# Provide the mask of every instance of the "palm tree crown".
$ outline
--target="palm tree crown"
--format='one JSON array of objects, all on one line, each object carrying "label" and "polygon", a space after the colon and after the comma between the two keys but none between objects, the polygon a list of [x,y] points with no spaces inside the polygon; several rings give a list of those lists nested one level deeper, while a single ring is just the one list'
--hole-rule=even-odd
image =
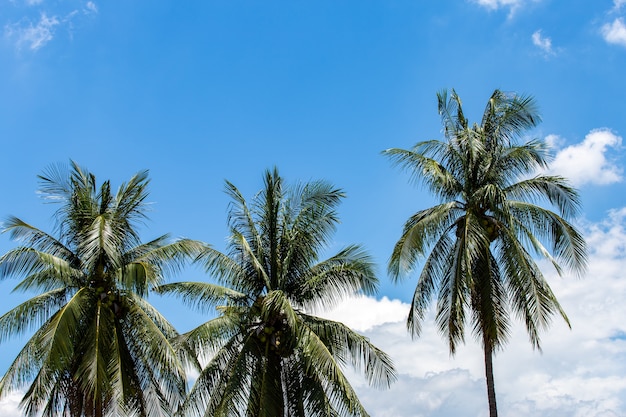
[{"label": "palm tree crown", "polygon": [[387,387],[395,377],[391,360],[365,338],[342,324],[308,314],[315,307],[330,306],[356,290],[370,295],[376,290],[377,282],[369,256],[359,246],[348,246],[326,260],[318,261],[320,251],[326,246],[338,221],[335,208],[343,196],[341,191],[322,181],[287,188],[276,170],[265,173],[265,186],[249,206],[235,185],[227,182],[227,191],[232,198],[229,220],[231,232],[228,254],[208,248],[199,259],[223,286],[204,283],[164,284],[159,291],[176,293],[189,303],[198,307],[218,306],[220,315],[184,335],[185,342],[200,355],[211,355],[211,359],[202,371],[191,392],[187,409],[192,415],[221,416],[307,417],[312,416],[363,416],[367,414],[340,367],[347,363],[362,369],[370,382]]},{"label": "palm tree crown", "polygon": [[170,243],[165,235],[147,243],[141,243],[137,231],[137,223],[145,218],[148,178],[146,171],[136,174],[113,195],[108,180],[97,187],[95,176],[73,162],[69,171],[54,166],[40,177],[42,194],[49,200],[61,204],[56,214],[58,236],[55,237],[11,216],[5,224],[5,230],[24,244],[0,257],[0,278],[23,276],[15,290],[33,290],[42,292],[0,317],[0,341],[33,328],[35,332],[18,355],[0,382],[0,395],[28,386],[22,402],[26,415],[60,415],[83,416],[124,415],[155,416],[171,414],[184,400],[186,389],[185,373],[177,352],[168,340],[178,335],[173,327],[145,300],[150,286],[161,283],[165,273],[176,271],[186,257],[194,256],[203,245],[185,239]]},{"label": "palm tree crown", "polygon": [[[562,273],[561,265],[580,273],[586,265],[586,248],[582,236],[566,219],[576,215],[579,205],[577,193],[561,177],[537,173],[548,167],[548,153],[545,144],[539,140],[521,141],[523,134],[538,123],[539,119],[533,98],[506,94],[496,89],[486,106],[481,123],[470,126],[463,113],[460,99],[453,90],[449,98],[445,91],[437,96],[446,140],[419,141],[411,150],[391,149],[384,151],[395,163],[410,171],[414,178],[424,184],[440,201],[436,206],[416,212],[406,223],[389,261],[389,274],[396,280],[408,274],[425,256],[425,261],[415,289],[407,324],[414,337],[420,334],[422,321],[432,298],[437,297],[436,320],[440,332],[447,338],[451,353],[455,352],[458,343],[464,341],[465,322],[471,322],[473,333],[484,346],[491,416],[496,415],[491,358],[493,352],[504,345],[509,334],[511,313],[524,321],[532,346],[540,348],[539,331],[549,325],[551,316],[556,312],[569,322],[533,256],[546,257]],[[557,207],[558,214],[540,206],[543,201]]]}]

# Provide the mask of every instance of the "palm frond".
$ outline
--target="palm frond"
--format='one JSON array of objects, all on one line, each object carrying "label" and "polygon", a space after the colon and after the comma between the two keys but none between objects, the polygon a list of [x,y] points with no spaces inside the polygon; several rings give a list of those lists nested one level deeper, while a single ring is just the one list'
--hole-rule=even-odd
[{"label": "palm frond", "polygon": [[240,334],[244,319],[240,316],[245,313],[245,309],[228,307],[223,309],[223,314],[206,322],[186,333],[182,337],[182,341],[194,351],[198,357],[209,356],[218,351],[227,343],[225,342]]},{"label": "palm frond", "polygon": [[329,350],[329,346],[324,343],[318,336],[313,329],[308,326],[304,325],[300,327],[300,333],[298,337],[298,349],[302,354],[302,360],[305,366],[305,372],[308,374],[313,374],[322,381],[323,385],[327,387],[326,394],[333,406],[337,411],[339,415],[350,416],[367,416],[368,414],[359,400],[354,390],[346,378],[337,362]]},{"label": "palm frond", "polygon": [[208,246],[197,256],[195,262],[199,263],[204,266],[206,272],[214,276],[217,280],[219,282],[226,284],[232,284],[236,287],[238,281],[242,276],[246,276],[247,263],[241,261],[244,259],[238,256],[232,257]]},{"label": "palm frond", "polygon": [[[582,274],[586,268],[587,258],[586,244],[583,236],[576,228],[560,216],[553,212],[532,204],[519,202],[513,202],[510,206],[517,229],[521,231],[523,237],[527,239],[539,255],[550,260],[561,275],[560,262],[564,263],[568,268],[578,274]],[[540,243],[539,238],[552,243],[552,254]]]},{"label": "palm frond", "polygon": [[229,369],[231,364],[238,356],[242,348],[243,334],[240,333],[235,335],[224,343],[221,349],[216,353],[208,364],[203,369],[191,390],[183,409],[192,416],[225,416],[225,413],[219,414],[218,411],[223,403],[223,399],[226,393],[227,385],[230,375]]},{"label": "palm frond", "polygon": [[418,142],[411,150],[406,150],[395,148],[384,150],[383,154],[391,158],[393,164],[398,166],[409,173],[411,181],[416,183],[423,184],[434,194],[444,199],[456,198],[461,192],[462,188],[462,184],[451,169],[454,170],[454,166],[450,164],[446,166],[436,159],[444,160],[451,158],[453,149],[443,142],[437,141]]},{"label": "palm frond", "polygon": [[[63,243],[47,233],[33,226],[14,216],[10,216],[5,221],[3,225],[3,233],[9,232],[11,239],[21,242],[23,246],[35,250],[53,255],[66,260],[75,267],[80,265],[80,259],[67,247]],[[6,273],[1,273],[0,277],[4,277]],[[4,262],[1,262],[0,267],[3,267]],[[13,273],[6,272],[8,275]]]},{"label": "palm frond", "polygon": [[4,254],[0,260],[0,276],[22,275],[26,277],[15,287],[14,291],[26,291],[34,289],[40,289],[44,291],[48,291],[63,286],[71,288],[80,286],[84,280],[84,276],[81,270],[75,268],[64,259],[55,256],[48,253],[39,251],[28,247],[19,247]]},{"label": "palm frond", "polygon": [[452,256],[448,257],[448,265],[446,269],[446,273],[442,277],[438,295],[437,310],[435,319],[439,329],[440,333],[444,335],[448,341],[450,353],[455,354],[457,344],[464,341],[464,332],[466,311],[465,311],[469,297],[469,292],[471,280],[468,273],[468,261],[464,242],[458,239],[452,249]]},{"label": "palm frond", "polygon": [[24,302],[3,315],[0,319],[0,342],[7,340],[10,336],[20,335],[34,328],[42,326],[57,311],[67,302],[67,290],[64,288],[59,288],[34,297]]},{"label": "palm frond", "polygon": [[176,410],[182,403],[186,395],[186,383],[185,372],[176,349],[173,343],[177,334],[172,325],[144,300],[138,297],[126,298],[126,317],[129,323],[123,326],[125,339],[134,358],[140,358],[133,361],[144,364],[139,368],[143,374],[139,374],[143,390],[154,395],[161,399],[161,409]]},{"label": "palm frond", "polygon": [[427,309],[432,299],[436,294],[438,288],[443,288],[442,281],[450,271],[450,264],[454,254],[454,243],[448,234],[443,234],[433,247],[425,262],[419,277],[411,302],[411,306],[407,320],[407,327],[412,337],[416,337],[420,335],[422,330],[422,321],[424,320]]},{"label": "palm frond", "polygon": [[305,314],[299,314],[300,319],[311,329],[327,347],[339,363],[352,365],[355,369],[363,371],[369,383],[380,388],[388,388],[396,379],[396,373],[391,358],[371,343],[368,338],[357,333],[343,323]]},{"label": "palm frond", "polygon": [[22,400],[22,404],[28,414],[35,415],[49,397],[59,379],[71,363],[74,351],[72,341],[77,339],[76,331],[82,330],[78,324],[79,317],[87,305],[86,292],[79,291],[41,327],[32,336],[13,362],[0,382],[0,396],[8,391],[18,389],[27,383],[30,384]]},{"label": "palm frond", "polygon": [[330,308],[347,297],[357,293],[372,295],[376,293],[378,286],[378,280],[374,272],[375,265],[368,253],[359,246],[351,245],[341,250],[335,255],[312,266],[298,277],[293,277],[295,282],[293,287],[287,286],[289,296],[298,304],[306,308]]},{"label": "palm frond", "polygon": [[425,254],[432,244],[438,240],[439,236],[446,234],[453,225],[457,222],[462,209],[457,202],[453,201],[438,205],[434,207],[420,211],[415,214],[405,223],[402,235],[395,245],[389,262],[388,271],[393,281],[397,281],[411,271],[421,257]]},{"label": "palm frond", "polygon": [[495,90],[488,102],[483,115],[481,125],[487,132],[489,136],[497,140],[505,141],[507,144],[519,137],[520,133],[528,130],[534,127],[541,121],[535,100],[529,96],[522,96],[515,94],[507,94],[499,90]]},{"label": "palm frond", "polygon": [[79,360],[76,375],[81,390],[87,394],[89,398],[110,398],[111,395],[109,385],[108,371],[109,357],[109,348],[112,344],[114,333],[114,319],[113,312],[109,309],[104,307],[102,300],[96,300],[94,319],[88,325],[86,332],[83,336],[83,340],[88,342],[83,344],[86,348],[81,354]]},{"label": "palm frond", "polygon": [[180,282],[176,283],[164,284],[154,288],[155,292],[162,294],[172,294],[181,299],[183,303],[201,312],[208,312],[217,306],[231,302],[240,303],[247,299],[247,295],[240,292],[224,286],[202,282]]}]

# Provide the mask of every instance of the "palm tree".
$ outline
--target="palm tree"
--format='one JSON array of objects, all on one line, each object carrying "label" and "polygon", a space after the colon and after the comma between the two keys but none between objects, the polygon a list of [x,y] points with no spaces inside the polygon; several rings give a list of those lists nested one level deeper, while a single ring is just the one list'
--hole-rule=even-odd
[{"label": "palm tree", "polygon": [[147,170],[136,174],[113,195],[108,180],[97,187],[95,176],[71,161],[71,170],[55,165],[39,176],[42,195],[61,206],[55,214],[57,238],[15,217],[7,219],[4,230],[23,244],[0,257],[0,279],[15,276],[24,277],[15,290],[24,291],[36,290],[40,293],[0,317],[0,342],[35,328],[34,332],[0,381],[0,396],[27,387],[21,404],[27,416],[40,415],[49,416],[62,415],[94,417],[131,415],[146,416],[170,415],[185,399],[187,378],[178,351],[169,341],[177,336],[174,327],[145,300],[150,286],[161,283],[165,273],[177,271],[185,259],[196,256],[202,245],[190,240],[169,241],[166,235],[142,244],[137,232],[138,221],[145,219],[148,179]]},{"label": "palm tree", "polygon": [[345,194],[326,182],[320,181],[287,188],[275,169],[265,173],[264,188],[249,205],[236,187],[227,181],[227,191],[232,199],[229,215],[231,233],[228,254],[209,248],[198,260],[205,265],[207,272],[215,274],[221,284],[187,282],[164,285],[157,289],[163,293],[175,293],[190,305],[206,310],[218,305],[219,315],[184,335],[184,342],[201,357],[210,358],[191,390],[186,410],[191,415],[208,416],[306,417],[320,416],[368,416],[342,370],[342,365],[349,364],[362,369],[370,383],[386,387],[395,379],[395,373],[390,358],[363,337],[341,323],[317,317],[309,313],[314,308],[331,306],[356,290],[371,295],[378,287],[371,259],[359,246],[348,246],[326,260],[318,260],[338,222],[335,208]]},{"label": "palm tree", "polygon": [[[564,178],[537,173],[548,166],[547,146],[539,140],[521,141],[522,135],[540,121],[533,98],[506,94],[496,89],[487,104],[480,125],[470,126],[463,113],[460,99],[453,90],[449,98],[445,91],[438,94],[438,105],[446,140],[419,141],[411,150],[389,149],[383,152],[396,164],[410,171],[414,179],[425,185],[440,201],[437,205],[417,212],[409,218],[391,256],[388,269],[392,279],[397,280],[411,272],[425,258],[412,301],[407,326],[414,337],[419,336],[424,317],[432,298],[437,297],[436,320],[439,330],[448,341],[451,354],[464,339],[465,324],[469,320],[474,335],[483,346],[490,415],[495,417],[497,413],[492,363],[492,355],[505,344],[510,331],[512,314],[524,321],[532,346],[540,350],[539,331],[548,327],[552,315],[558,313],[569,326],[568,318],[558,302],[533,256],[546,257],[562,275],[562,265],[581,274],[586,264],[586,245],[580,233],[566,220],[577,213],[579,206],[577,192],[569,186]],[[541,207],[542,202],[557,207],[559,214]]]}]

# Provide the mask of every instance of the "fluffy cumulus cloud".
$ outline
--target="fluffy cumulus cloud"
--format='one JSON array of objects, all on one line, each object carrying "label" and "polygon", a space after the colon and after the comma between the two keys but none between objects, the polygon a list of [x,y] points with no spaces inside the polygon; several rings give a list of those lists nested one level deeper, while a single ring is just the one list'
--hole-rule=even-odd
[{"label": "fluffy cumulus cloud", "polygon": [[[27,49],[32,51],[36,51],[47,45],[54,39],[60,28],[63,28],[71,32],[73,25],[73,21],[79,16],[98,14],[98,9],[95,3],[91,1],[85,3],[73,4],[72,8],[63,10],[55,9],[50,9],[47,4],[40,0],[29,0],[25,3],[28,7],[24,12],[24,16],[17,21],[9,22],[4,25],[4,36],[15,44],[18,49]],[[36,18],[29,16],[33,10],[39,11]]]},{"label": "fluffy cumulus cloud", "polygon": [[18,406],[21,398],[21,394],[16,392],[17,393],[12,393],[7,396],[0,401],[0,415],[4,417],[21,417],[23,413],[19,410]]},{"label": "fluffy cumulus cloud", "polygon": [[[553,173],[565,176],[575,185],[595,184],[599,185],[620,182],[623,178],[623,169],[614,162],[608,155],[621,148],[622,138],[608,129],[597,129],[588,133],[582,143],[573,145],[557,150],[556,156],[550,168]],[[556,136],[552,135],[545,138],[548,143],[557,148],[562,141]]]},{"label": "fluffy cumulus cloud", "polygon": [[[398,300],[391,300],[385,297],[381,300],[377,300],[372,298],[363,296],[352,299],[349,303],[343,303],[337,306],[333,309],[324,313],[324,317],[334,320],[341,321],[358,331],[366,331],[378,326],[388,323],[396,323],[405,321],[408,313],[408,306]],[[355,310],[359,312],[358,316],[353,313]]]},{"label": "fluffy cumulus cloud", "polygon": [[626,5],[626,0],[613,0],[613,7],[609,14],[614,16],[617,15],[612,22],[608,22],[601,26],[600,31],[601,35],[607,43],[618,45],[626,47],[626,25],[623,16],[619,16],[622,14],[624,5]]},{"label": "fluffy cumulus cloud", "polygon": [[607,23],[602,26],[601,31],[602,35],[606,42],[626,47],[626,25],[624,22],[623,18],[615,18],[612,23]]},{"label": "fluffy cumulus cloud", "polygon": [[552,39],[543,35],[541,30],[538,30],[533,33],[531,37],[533,44],[541,50],[544,54],[548,55],[552,55],[555,53],[552,46]]}]

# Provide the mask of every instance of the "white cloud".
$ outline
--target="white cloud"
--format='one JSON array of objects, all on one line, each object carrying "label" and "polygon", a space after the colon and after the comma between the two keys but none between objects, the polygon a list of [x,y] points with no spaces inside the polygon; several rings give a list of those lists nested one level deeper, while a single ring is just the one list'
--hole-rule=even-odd
[{"label": "white cloud", "polygon": [[621,8],[625,3],[626,5],[626,0],[614,0],[614,9],[617,10],[621,9]]},{"label": "white cloud", "polygon": [[544,140],[549,147],[552,148],[560,148],[565,142],[565,140],[559,136],[554,134],[550,134],[544,138]]},{"label": "white cloud", "polygon": [[[382,324],[404,322],[408,314],[408,306],[398,300],[390,300],[386,297],[380,300],[376,300],[370,297],[361,296],[354,298],[348,303],[343,303],[337,306],[333,309],[324,313],[324,317],[333,320],[341,321],[353,329],[359,331],[366,331]],[[353,314],[354,310],[359,311],[358,315]]]},{"label": "white cloud", "polygon": [[[617,165],[607,156],[608,152],[618,150],[621,146],[622,138],[607,129],[597,129],[588,133],[582,143],[566,147],[558,151],[555,158],[550,167],[551,172],[568,178],[574,185],[595,184],[599,185],[615,183],[622,181],[623,168]],[[555,144],[559,139],[552,134],[545,139],[550,143]]]},{"label": "white cloud", "polygon": [[[614,209],[608,212],[607,218],[599,224],[593,224],[588,226],[589,232],[587,238],[588,245],[592,248],[592,253],[595,259],[601,259],[603,264],[607,266],[616,264],[611,260],[626,258],[626,207],[619,209]],[[609,272],[616,274],[620,270],[614,269]]]},{"label": "white cloud", "polygon": [[5,397],[0,400],[0,415],[4,417],[20,417],[24,414],[18,408],[23,393],[18,392],[14,392],[9,394]]},{"label": "white cloud", "polygon": [[[395,384],[388,391],[380,391],[365,385],[360,385],[356,387],[358,394],[366,409],[372,417],[411,417],[415,416],[428,417],[486,416],[487,404],[485,390],[483,381],[475,378],[466,370],[457,368],[447,370],[443,372],[430,373],[422,377],[415,377],[405,374],[401,374]],[[416,357],[415,360],[422,360],[426,359]],[[355,379],[350,374],[350,380]]]},{"label": "white cloud", "polygon": [[98,9],[95,3],[91,1],[88,1],[86,4],[84,10],[86,15],[91,13],[95,14],[98,13]]},{"label": "white cloud", "polygon": [[[65,29],[71,38],[73,29],[73,22],[81,12],[81,8],[66,8],[62,12],[59,7],[55,6],[56,12],[51,12],[42,9],[50,9],[51,7],[42,7],[43,0],[28,0],[24,3],[30,7],[38,6],[37,8],[41,10],[39,15],[40,19],[36,22],[26,17],[16,22],[5,25],[4,30],[5,37],[13,41],[18,49],[27,48],[32,51],[36,51],[48,44],[54,39],[58,29]],[[94,15],[98,13],[98,9],[94,1],[88,1],[82,5],[82,15]]]},{"label": "white cloud", "polygon": [[42,13],[39,20],[35,25],[31,22],[13,24],[5,26],[5,34],[7,37],[15,39],[17,45],[19,49],[25,45],[31,50],[36,51],[52,40],[54,36],[55,27],[59,25],[60,22],[56,16],[49,17],[44,13]]},{"label": "white cloud", "polygon": [[601,31],[602,35],[606,42],[626,47],[626,25],[622,18],[617,18],[611,23],[607,23],[602,26]]},{"label": "white cloud", "polygon": [[502,7],[508,7],[515,8],[519,7],[526,2],[523,0],[473,0],[481,6],[485,7],[489,9],[494,10],[498,9]]},{"label": "white cloud", "polygon": [[533,44],[543,51],[545,54],[550,55],[554,54],[554,51],[552,47],[552,42],[551,38],[542,36],[541,30],[536,30],[532,35],[532,40]]},{"label": "white cloud", "polygon": [[475,3],[490,10],[497,10],[501,8],[509,8],[509,18],[513,16],[518,9],[523,6],[530,3],[536,3],[542,0],[470,0]]}]

